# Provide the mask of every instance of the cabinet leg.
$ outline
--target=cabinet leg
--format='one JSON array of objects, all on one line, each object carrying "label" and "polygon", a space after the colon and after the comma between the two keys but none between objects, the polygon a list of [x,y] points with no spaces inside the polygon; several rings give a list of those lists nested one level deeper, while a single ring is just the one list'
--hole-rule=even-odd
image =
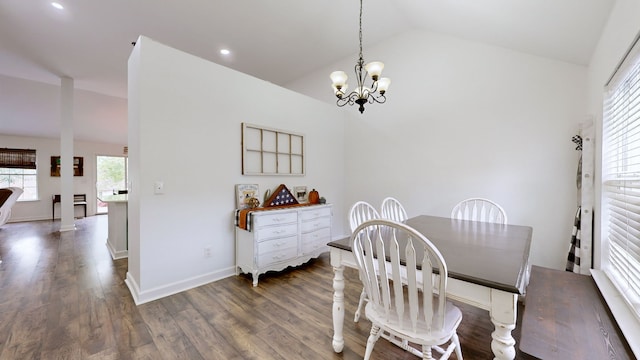
[{"label": "cabinet leg", "polygon": [[259,275],[257,271],[253,271],[252,275],[253,281],[253,286],[256,287],[258,286],[258,281]]}]

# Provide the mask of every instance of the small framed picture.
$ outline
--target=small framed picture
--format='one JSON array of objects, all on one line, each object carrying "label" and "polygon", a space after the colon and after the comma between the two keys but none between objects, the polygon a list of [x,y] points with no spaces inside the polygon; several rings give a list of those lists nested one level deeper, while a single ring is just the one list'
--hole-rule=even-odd
[{"label": "small framed picture", "polygon": [[259,188],[257,184],[236,184],[236,209],[245,209],[250,207],[250,199],[255,198],[259,200]]},{"label": "small framed picture", "polygon": [[294,186],[293,189],[293,193],[299,203],[307,203],[308,201],[308,196],[307,187],[305,186]]}]

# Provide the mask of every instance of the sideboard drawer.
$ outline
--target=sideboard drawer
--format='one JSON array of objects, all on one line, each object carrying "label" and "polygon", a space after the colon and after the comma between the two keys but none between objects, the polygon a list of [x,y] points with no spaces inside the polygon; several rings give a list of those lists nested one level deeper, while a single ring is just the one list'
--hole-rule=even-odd
[{"label": "sideboard drawer", "polygon": [[331,220],[328,216],[324,218],[319,218],[301,223],[301,232],[304,233],[312,232],[313,231],[324,228],[330,228],[331,224]]},{"label": "sideboard drawer", "polygon": [[253,226],[255,230],[263,226],[275,225],[282,224],[293,223],[297,223],[297,212],[288,212],[286,213],[264,214],[260,214],[260,216],[254,216],[253,221]]},{"label": "sideboard drawer", "polygon": [[263,267],[277,262],[289,260],[297,256],[297,246],[292,248],[288,248],[262,254],[259,254],[257,261],[259,267]]},{"label": "sideboard drawer", "polygon": [[324,228],[319,230],[304,234],[302,236],[301,250],[303,254],[309,254],[314,252],[320,249],[327,249],[327,243],[331,241],[331,232],[330,228]]},{"label": "sideboard drawer", "polygon": [[328,246],[326,245],[329,241],[325,242],[318,242],[306,244],[303,245],[302,249],[302,253],[305,254],[310,254],[316,251],[321,250],[325,251],[328,250]]},{"label": "sideboard drawer", "polygon": [[331,236],[331,228],[323,228],[309,233],[305,233],[301,235],[303,247],[306,243],[322,242],[326,243],[330,242]]},{"label": "sideboard drawer", "polygon": [[301,220],[304,221],[321,217],[330,217],[331,215],[331,208],[327,207],[324,208],[301,211]]},{"label": "sideboard drawer", "polygon": [[258,244],[258,254],[261,254],[269,252],[282,250],[292,248],[296,249],[298,240],[295,234],[293,236],[280,238],[276,238],[271,240],[260,242]]},{"label": "sideboard drawer", "polygon": [[263,227],[259,228],[256,232],[256,241],[261,242],[269,239],[293,236],[297,234],[298,228],[296,223],[280,226],[273,226]]}]

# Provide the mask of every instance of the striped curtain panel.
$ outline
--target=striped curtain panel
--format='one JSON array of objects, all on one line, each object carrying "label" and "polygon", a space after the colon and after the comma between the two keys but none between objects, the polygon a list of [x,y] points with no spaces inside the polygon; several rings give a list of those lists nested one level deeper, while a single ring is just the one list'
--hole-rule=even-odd
[{"label": "striped curtain panel", "polygon": [[580,234],[581,220],[581,208],[582,207],[578,206],[575,216],[571,239],[570,247],[567,259],[566,267],[566,271],[577,273],[580,273],[580,256],[581,238]]}]

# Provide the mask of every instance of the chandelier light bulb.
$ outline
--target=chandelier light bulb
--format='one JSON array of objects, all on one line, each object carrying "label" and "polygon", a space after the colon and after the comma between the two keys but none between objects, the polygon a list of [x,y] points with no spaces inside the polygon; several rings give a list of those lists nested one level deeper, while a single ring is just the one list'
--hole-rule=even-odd
[{"label": "chandelier light bulb", "polygon": [[377,83],[378,86],[377,89],[380,93],[380,94],[384,94],[387,90],[391,82],[392,81],[388,78],[380,78]]},{"label": "chandelier light bulb", "polygon": [[375,81],[377,81],[384,67],[384,63],[377,61],[373,62],[371,62],[365,65],[365,69],[371,78]]},{"label": "chandelier light bulb", "polygon": [[359,98],[364,99],[368,98],[371,92],[371,89],[367,87],[357,87],[355,91],[358,95]]},{"label": "chandelier light bulb", "polygon": [[330,74],[330,77],[333,83],[333,86],[340,89],[341,88],[345,86],[348,78],[347,74],[343,71],[335,71]]},{"label": "chandelier light bulb", "polygon": [[348,84],[344,84],[339,90],[335,85],[332,85],[332,87],[336,96],[340,97],[345,94],[347,89],[348,89]]}]

